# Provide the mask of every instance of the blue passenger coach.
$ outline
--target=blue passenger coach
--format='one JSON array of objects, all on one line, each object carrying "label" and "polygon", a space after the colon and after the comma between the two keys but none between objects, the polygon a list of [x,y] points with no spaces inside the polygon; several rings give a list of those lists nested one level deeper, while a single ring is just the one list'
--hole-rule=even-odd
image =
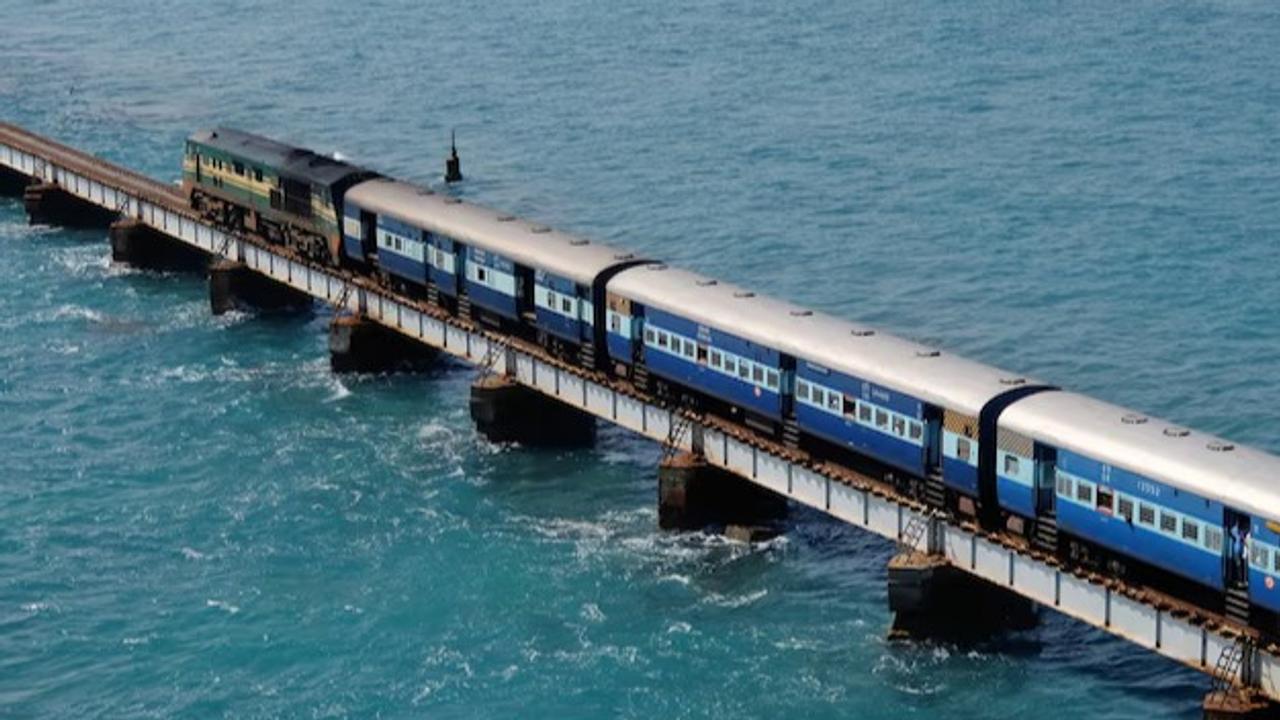
[{"label": "blue passenger coach", "polygon": [[356,185],[348,194],[344,224],[344,247],[350,258],[368,263],[374,260],[389,275],[423,286],[432,285],[446,298],[468,297],[472,306],[514,322],[528,322],[545,335],[574,346],[605,341],[604,331],[595,329],[605,321],[604,285],[614,272],[648,262],[630,253],[406,183],[382,179]]},{"label": "blue passenger coach", "polygon": [[759,298],[742,288],[664,265],[650,265],[621,272],[608,286],[611,302],[607,344],[611,359],[624,365],[641,364],[653,375],[706,394],[772,423],[783,420],[795,367],[769,342],[775,328],[760,310],[773,305],[788,307],[775,300]]},{"label": "blue passenger coach", "polygon": [[1280,506],[1275,480],[1280,477],[1280,459],[1075,393],[1059,392],[1028,398],[1011,406],[1001,418],[1001,427],[1029,436],[1036,444],[1038,471],[1053,477],[1057,525],[1062,532],[1122,557],[1134,559],[1215,589],[1247,585],[1252,603],[1271,611],[1280,610],[1280,593],[1275,590],[1280,564],[1274,555],[1280,539],[1268,513]]},{"label": "blue passenger coach", "polygon": [[1017,375],[822,314],[793,312],[777,339],[779,348],[796,359],[795,412],[801,431],[869,456],[885,464],[921,477],[938,476],[956,495],[987,503],[991,509],[997,505],[995,485],[1003,468],[985,441],[995,438],[993,419],[1012,398],[1048,388]]}]

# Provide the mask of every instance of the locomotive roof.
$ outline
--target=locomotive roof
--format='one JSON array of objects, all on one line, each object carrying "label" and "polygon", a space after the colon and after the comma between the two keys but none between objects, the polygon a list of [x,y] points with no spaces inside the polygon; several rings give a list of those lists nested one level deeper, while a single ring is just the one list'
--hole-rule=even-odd
[{"label": "locomotive roof", "polygon": [[772,348],[837,372],[846,373],[951,410],[977,416],[987,400],[1033,380],[835,317],[684,270],[656,264],[624,271],[610,283],[610,290],[642,303]]},{"label": "locomotive roof", "polygon": [[1240,445],[1073,392],[1055,392],[1036,395],[1016,402],[1002,413],[999,425],[1045,442],[1244,511],[1262,519],[1280,519],[1280,457],[1256,449]]},{"label": "locomotive roof", "polygon": [[315,184],[329,186],[341,181],[354,173],[368,173],[364,169],[346,162],[322,155],[307,149],[291,146],[262,136],[231,128],[220,127],[209,130],[201,130],[190,136],[189,141],[215,148],[275,170],[285,175],[303,179]]},{"label": "locomotive roof", "polygon": [[544,270],[590,287],[600,272],[619,263],[637,260],[637,256],[627,251],[601,244],[457,198],[403,182],[386,179],[376,179],[358,184],[346,192],[346,202],[372,212],[389,215],[416,227],[443,235],[472,246],[497,253],[528,267]]}]

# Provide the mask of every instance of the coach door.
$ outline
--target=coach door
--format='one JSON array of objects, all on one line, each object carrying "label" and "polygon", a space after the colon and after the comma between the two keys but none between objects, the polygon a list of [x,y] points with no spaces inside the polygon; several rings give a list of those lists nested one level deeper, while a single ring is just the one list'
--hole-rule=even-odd
[{"label": "coach door", "polygon": [[1229,508],[1224,509],[1224,536],[1222,544],[1224,575],[1227,587],[1244,587],[1248,585],[1249,568],[1248,561],[1250,526],[1250,517]]},{"label": "coach door", "polygon": [[1039,443],[1035,443],[1034,454],[1035,511],[1037,516],[1051,514],[1055,511],[1056,449]]}]

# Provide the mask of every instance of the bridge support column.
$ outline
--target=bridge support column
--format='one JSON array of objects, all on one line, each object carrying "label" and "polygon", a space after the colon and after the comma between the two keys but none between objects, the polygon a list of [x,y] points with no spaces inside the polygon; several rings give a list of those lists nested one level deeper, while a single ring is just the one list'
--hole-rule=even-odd
[{"label": "bridge support column", "polygon": [[682,452],[665,459],[658,468],[658,485],[659,526],[663,529],[690,530],[721,526],[729,537],[747,542],[762,541],[776,536],[780,531],[779,521],[786,515],[786,499],[781,496],[727,471],[707,464],[702,457],[686,452]]},{"label": "bridge support column", "polygon": [[24,205],[31,225],[57,225],[78,228],[106,228],[119,216],[115,211],[92,204],[72,195],[57,184],[47,182],[26,186],[23,192]]},{"label": "bridge support column", "polygon": [[595,440],[595,420],[593,416],[517,383],[510,378],[497,374],[491,374],[478,379],[471,387],[470,412],[479,432],[492,442],[516,442],[528,445],[558,447],[588,446]]},{"label": "bridge support column", "polygon": [[4,166],[0,166],[0,196],[15,197],[22,197],[27,186],[33,182],[33,178]]},{"label": "bridge support column", "polygon": [[227,260],[221,260],[211,265],[209,278],[212,313],[220,315],[235,309],[274,311],[283,311],[309,309],[313,303],[310,296],[249,269],[244,264]]},{"label": "bridge support column", "polygon": [[424,369],[438,360],[439,353],[434,349],[378,324],[355,315],[339,315],[331,321],[329,331],[330,368],[335,372],[379,373],[406,370]]},{"label": "bridge support column", "polygon": [[1203,717],[1207,720],[1280,720],[1280,706],[1253,690],[1242,688],[1236,688],[1231,690],[1210,692],[1205,698],[1203,705]]},{"label": "bridge support column", "polygon": [[113,261],[124,263],[137,267],[154,270],[193,271],[203,271],[209,266],[209,255],[198,249],[172,239],[134,218],[122,218],[111,224],[109,231]]},{"label": "bridge support column", "polygon": [[889,634],[890,640],[903,640],[936,638],[952,640],[978,639],[1002,630],[1028,629],[1037,623],[1035,604],[1027,599],[968,574],[949,564],[945,558],[908,550],[893,557],[888,564],[888,599],[894,618]]}]

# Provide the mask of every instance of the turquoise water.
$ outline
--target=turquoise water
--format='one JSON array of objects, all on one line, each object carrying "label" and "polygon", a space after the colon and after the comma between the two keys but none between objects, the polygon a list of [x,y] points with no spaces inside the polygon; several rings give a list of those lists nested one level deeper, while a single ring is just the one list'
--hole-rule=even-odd
[{"label": "turquoise water", "polygon": [[[224,122],[341,153],[410,179],[436,181],[450,130],[457,127],[468,196],[1278,452],[1274,423],[1280,403],[1279,305],[1280,13],[1268,2],[1086,4],[805,2],[747,9],[727,3],[572,2],[405,5],[394,3],[0,3],[0,116],[166,179],[177,178],[180,140],[193,128]],[[201,280],[112,267],[102,234],[27,227],[19,203],[0,200],[0,679],[0,717],[1001,717],[1062,707],[1084,717],[1195,717],[1206,679],[1051,614],[1037,630],[975,646],[887,646],[883,567],[891,548],[811,512],[795,511],[784,538],[759,548],[655,530],[654,446],[608,429],[594,450],[552,454],[491,446],[474,436],[466,412],[467,369],[452,365],[426,376],[335,378],[326,369],[324,312],[301,318],[210,317]]]}]

